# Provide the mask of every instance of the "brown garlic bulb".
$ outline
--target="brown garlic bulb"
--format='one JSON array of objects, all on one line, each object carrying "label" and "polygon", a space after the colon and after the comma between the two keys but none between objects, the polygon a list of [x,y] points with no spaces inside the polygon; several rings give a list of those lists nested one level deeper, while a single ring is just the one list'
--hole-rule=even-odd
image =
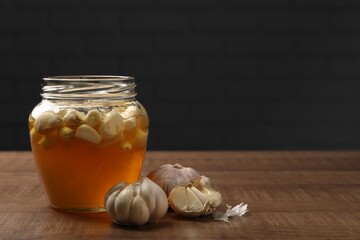
[{"label": "brown garlic bulb", "polygon": [[184,167],[177,163],[175,164],[167,164],[163,165],[149,173],[147,176],[151,180],[156,183],[163,189],[168,197],[171,191],[171,190],[175,188],[176,186],[185,184],[193,179],[198,177],[202,175],[199,172],[192,168],[188,167]]}]

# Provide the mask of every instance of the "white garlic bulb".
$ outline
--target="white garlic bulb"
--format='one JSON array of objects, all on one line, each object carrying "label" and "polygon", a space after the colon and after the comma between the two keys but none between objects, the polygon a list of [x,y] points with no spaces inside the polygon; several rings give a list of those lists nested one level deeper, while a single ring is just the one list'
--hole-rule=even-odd
[{"label": "white garlic bulb", "polygon": [[142,225],[146,223],[154,222],[161,218],[166,214],[168,207],[168,200],[163,190],[156,184],[146,177],[133,184],[121,183],[116,185],[109,190],[105,198],[105,207],[108,213],[116,223],[127,225]]},{"label": "white garlic bulb", "polygon": [[209,180],[206,176],[201,176],[191,181],[186,184],[175,187],[170,193],[168,198],[170,206],[174,211],[180,215],[187,217],[197,217],[201,215],[207,215],[213,212],[220,204],[222,200],[221,194],[213,189],[209,184]]},{"label": "white garlic bulb", "polygon": [[199,172],[192,168],[188,167],[184,167],[177,163],[175,164],[166,164],[161,166],[148,174],[147,177],[160,186],[165,192],[167,196],[169,195],[172,189],[179,185],[180,185],[184,184],[197,177],[202,176]]}]

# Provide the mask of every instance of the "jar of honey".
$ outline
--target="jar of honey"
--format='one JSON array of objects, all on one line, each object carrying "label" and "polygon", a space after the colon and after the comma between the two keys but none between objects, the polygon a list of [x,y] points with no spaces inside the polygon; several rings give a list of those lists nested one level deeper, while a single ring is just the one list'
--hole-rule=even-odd
[{"label": "jar of honey", "polygon": [[149,123],[146,111],[142,105],[136,100],[135,78],[126,76],[90,76],[59,76],[43,78],[42,100],[32,111],[29,117],[29,128],[33,157],[45,192],[51,206],[57,209],[72,211],[93,212],[104,211],[104,197],[109,188],[120,181],[135,182],[140,176],[146,150]]}]

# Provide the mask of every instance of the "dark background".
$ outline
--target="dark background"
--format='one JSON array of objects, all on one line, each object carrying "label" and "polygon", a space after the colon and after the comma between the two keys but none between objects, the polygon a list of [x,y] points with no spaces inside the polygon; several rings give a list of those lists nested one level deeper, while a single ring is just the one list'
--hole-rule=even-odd
[{"label": "dark background", "polygon": [[346,149],[360,149],[360,97],[359,93],[360,57],[360,0],[171,0],[12,0],[0,0],[0,129],[1,133],[0,150],[30,150],[27,126],[27,118],[32,109],[40,100],[41,78],[50,75],[91,74],[107,74],[134,75],[137,80],[138,99],[147,108],[151,121],[149,149]]}]

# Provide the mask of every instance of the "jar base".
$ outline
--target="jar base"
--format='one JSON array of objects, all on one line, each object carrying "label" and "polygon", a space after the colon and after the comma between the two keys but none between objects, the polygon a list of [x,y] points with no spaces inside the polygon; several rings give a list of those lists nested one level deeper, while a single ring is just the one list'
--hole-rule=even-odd
[{"label": "jar base", "polygon": [[104,208],[60,208],[53,206],[50,207],[54,209],[54,210],[62,212],[75,213],[101,213],[106,212],[106,209]]}]

